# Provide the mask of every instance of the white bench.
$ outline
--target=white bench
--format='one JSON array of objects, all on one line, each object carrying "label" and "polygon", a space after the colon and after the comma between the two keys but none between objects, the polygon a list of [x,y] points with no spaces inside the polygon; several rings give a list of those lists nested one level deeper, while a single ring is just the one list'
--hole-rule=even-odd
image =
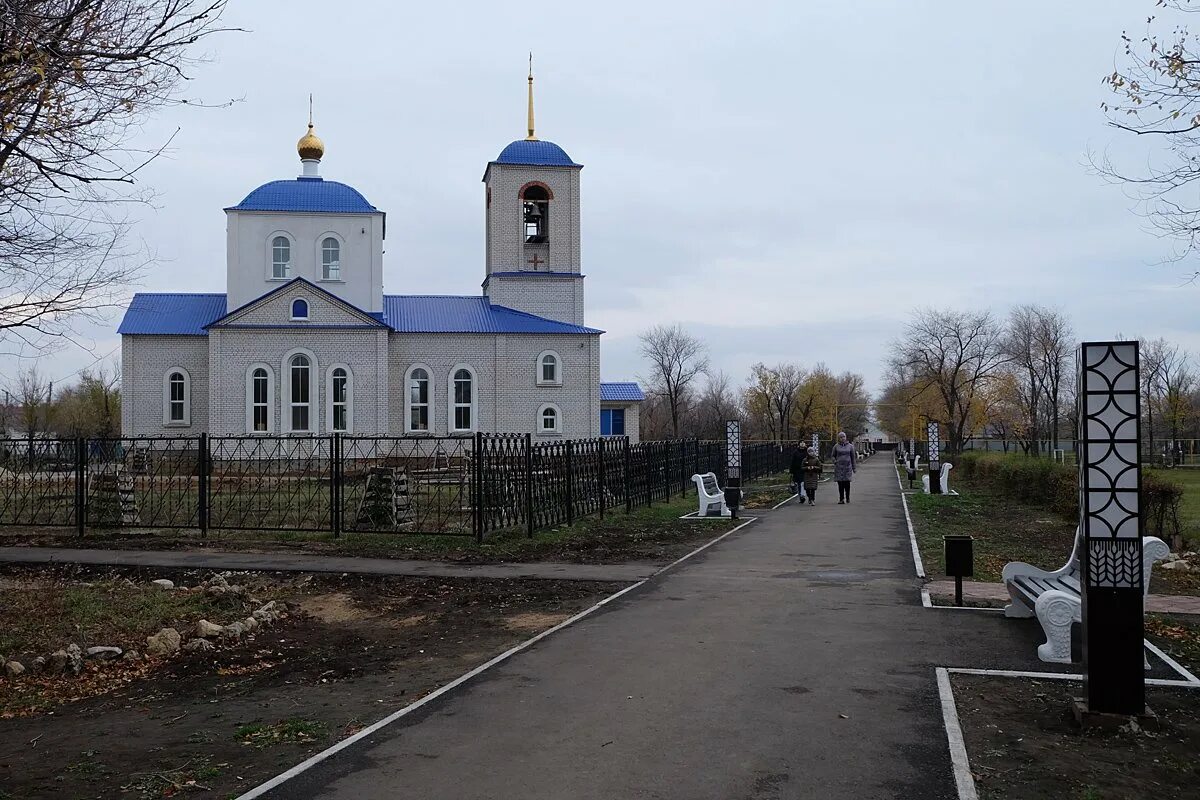
[{"label": "white bench", "polygon": [[709,472],[701,474],[693,474],[692,479],[696,486],[698,499],[698,517],[732,517],[731,512],[726,505],[724,491],[719,487],[715,473]]},{"label": "white bench", "polygon": [[[950,494],[948,479],[949,472],[953,467],[952,463],[943,462],[939,472],[939,482],[942,494]],[[924,493],[928,494],[930,491],[930,478],[927,472],[922,478],[922,486]]]},{"label": "white bench", "polygon": [[[1004,567],[1002,577],[1012,601],[1004,610],[1005,616],[1012,618],[1028,618],[1036,615],[1046,636],[1046,642],[1038,647],[1038,656],[1043,661],[1054,663],[1071,663],[1071,624],[1081,621],[1080,552],[1085,543],[1078,527],[1069,561],[1061,568],[1052,572],[1046,571],[1022,562],[1011,562]],[[1163,540],[1152,536],[1145,536],[1142,541],[1143,553],[1143,578],[1144,592],[1148,595],[1153,564],[1169,556],[1169,548]]]}]

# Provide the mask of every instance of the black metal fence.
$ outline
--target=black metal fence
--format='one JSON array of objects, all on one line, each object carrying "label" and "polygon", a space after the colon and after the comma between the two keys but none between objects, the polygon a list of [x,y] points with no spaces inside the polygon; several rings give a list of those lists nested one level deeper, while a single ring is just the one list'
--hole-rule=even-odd
[{"label": "black metal fence", "polygon": [[[651,441],[633,445],[624,437],[540,442],[527,435],[477,434],[473,437],[371,437],[336,435],[323,437],[217,436],[192,437],[125,437],[106,439],[0,439],[0,525],[75,528],[81,536],[89,529],[179,529],[320,532],[376,532],[485,537],[492,532],[515,529],[532,532],[588,517],[650,505],[693,491],[691,475],[713,471],[725,483],[725,442],[691,440]],[[743,483],[786,469],[797,443],[745,442],[742,447]]]}]

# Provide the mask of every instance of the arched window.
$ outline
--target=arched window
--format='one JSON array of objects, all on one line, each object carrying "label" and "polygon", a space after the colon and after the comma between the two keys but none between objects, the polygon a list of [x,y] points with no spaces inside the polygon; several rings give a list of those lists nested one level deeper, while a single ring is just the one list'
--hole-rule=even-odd
[{"label": "arched window", "polygon": [[525,244],[542,244],[548,242],[549,203],[551,196],[545,185],[534,183],[525,186],[521,191]]},{"label": "arched window", "polygon": [[559,409],[554,404],[548,404],[543,406],[539,409],[538,418],[538,433],[544,435],[561,433],[561,415]]},{"label": "arched window", "polygon": [[352,430],[353,414],[353,380],[352,373],[346,365],[334,365],[329,370],[327,378],[328,395],[327,428],[330,432],[348,433]]},{"label": "arched window", "polygon": [[284,411],[288,431],[300,433],[316,432],[312,413],[312,402],[315,391],[315,365],[313,357],[306,352],[298,352],[288,356],[285,362],[286,387],[285,407]]},{"label": "arched window", "polygon": [[430,428],[430,406],[431,400],[430,377],[428,369],[422,365],[413,365],[409,370],[405,380],[406,388],[406,431],[411,432],[428,432]]},{"label": "arched window", "polygon": [[181,367],[171,367],[164,376],[163,397],[163,426],[190,426],[190,374]]},{"label": "arched window", "polygon": [[449,428],[451,432],[466,432],[475,430],[475,393],[474,389],[475,379],[474,372],[469,366],[459,365],[452,370],[449,385]]},{"label": "arched window", "polygon": [[327,237],[322,242],[321,251],[322,279],[332,281],[340,280],[340,243],[335,237]]},{"label": "arched window", "polygon": [[247,372],[246,402],[247,406],[247,418],[246,425],[248,433],[270,433],[273,427],[274,381],[272,370],[265,364],[251,365]]},{"label": "arched window", "polygon": [[543,351],[538,357],[536,369],[536,383],[540,386],[558,386],[562,384],[561,360],[555,351]]},{"label": "arched window", "polygon": [[307,301],[302,298],[297,298],[292,301],[291,308],[291,320],[309,320],[309,306]]},{"label": "arched window", "polygon": [[291,276],[291,242],[286,236],[279,235],[274,237],[272,243],[272,279],[285,279]]}]

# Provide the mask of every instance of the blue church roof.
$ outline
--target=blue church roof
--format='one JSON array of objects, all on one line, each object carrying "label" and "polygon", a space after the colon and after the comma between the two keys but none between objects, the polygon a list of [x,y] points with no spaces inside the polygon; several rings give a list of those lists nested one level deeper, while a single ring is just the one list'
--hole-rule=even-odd
[{"label": "blue church roof", "polygon": [[384,295],[385,322],[395,331],[406,333],[542,333],[593,334],[603,332],[596,329],[559,322],[490,303],[485,296],[426,296]]},{"label": "blue church roof", "polygon": [[206,335],[205,325],[226,315],[226,294],[156,294],[136,293],[133,298],[118,329],[118,334]]},{"label": "blue church roof", "polygon": [[493,163],[527,165],[579,167],[560,146],[552,142],[540,140],[516,140],[505,147]]},{"label": "blue church roof", "polygon": [[645,395],[637,382],[600,382],[600,400],[609,402],[632,401],[645,401]]},{"label": "blue church roof", "polygon": [[[580,334],[599,334],[600,330],[551,320],[490,303],[485,296],[424,296],[384,295],[382,321],[395,331],[403,333]],[[173,335],[207,335],[205,327],[226,315],[227,303],[225,294],[157,294],[139,293],[134,296],[118,330],[118,334]]]},{"label": "blue church roof", "polygon": [[350,213],[381,213],[372,205],[357,190],[343,183],[308,177],[301,177],[296,179],[271,181],[253,190],[237,205],[224,209],[243,211],[311,212]]}]

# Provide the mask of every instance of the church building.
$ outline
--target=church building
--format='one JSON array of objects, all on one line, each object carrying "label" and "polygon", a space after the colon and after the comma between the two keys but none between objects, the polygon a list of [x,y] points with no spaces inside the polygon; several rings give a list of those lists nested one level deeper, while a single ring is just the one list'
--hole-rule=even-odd
[{"label": "church building", "polygon": [[390,295],[383,292],[383,261],[386,215],[351,186],[322,177],[319,165],[326,149],[311,124],[297,145],[302,175],[264,184],[227,209],[226,293],[136,293],[118,330],[122,337],[122,427],[125,435],[324,435],[337,432],[360,435],[468,435],[475,432],[530,433],[539,438],[628,435],[636,442],[641,391],[637,385],[600,383],[600,330],[585,326],[580,239],[580,166],[559,146],[534,136],[533,75],[529,77],[528,137],[509,143],[485,169],[485,271],[481,296]]}]

